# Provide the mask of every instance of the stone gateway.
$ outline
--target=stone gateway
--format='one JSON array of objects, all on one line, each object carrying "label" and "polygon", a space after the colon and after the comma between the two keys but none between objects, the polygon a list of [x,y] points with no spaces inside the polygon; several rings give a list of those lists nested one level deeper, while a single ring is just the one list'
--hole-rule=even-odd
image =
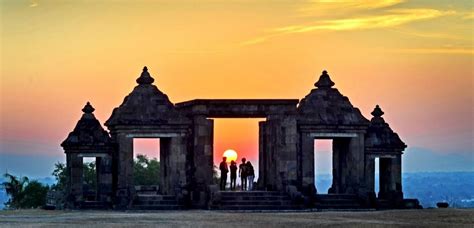
[{"label": "stone gateway", "polygon": [[[401,157],[406,145],[384,120],[381,108],[377,105],[374,110],[370,121],[340,93],[326,71],[322,73],[313,90],[302,99],[199,99],[173,104],[165,93],[159,90],[145,66],[143,72],[136,80],[138,84],[114,111],[105,124],[109,131],[104,130],[93,114],[94,110],[89,101],[82,110],[84,114],[74,129],[62,143],[67,159],[67,206],[71,208],[103,208],[126,209],[184,209],[189,208],[226,209],[279,210],[316,208],[322,209],[401,208],[419,208],[417,199],[404,199],[401,178]],[[213,181],[213,118],[265,118],[259,125],[259,173],[255,191],[221,191]],[[160,138],[160,169],[159,186],[135,186],[133,176],[133,138]],[[332,139],[332,184],[327,194],[320,194],[315,186],[314,143],[315,139]],[[88,157],[96,158],[97,188],[91,194],[83,183],[83,159]],[[379,193],[375,193],[375,161],[377,157],[380,165],[380,180]]]}]

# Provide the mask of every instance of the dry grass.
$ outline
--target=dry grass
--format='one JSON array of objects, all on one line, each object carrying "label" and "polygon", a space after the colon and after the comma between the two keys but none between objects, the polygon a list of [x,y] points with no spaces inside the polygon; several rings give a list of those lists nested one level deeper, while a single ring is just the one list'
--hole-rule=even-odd
[{"label": "dry grass", "polygon": [[474,227],[474,209],[426,209],[422,210],[399,210],[356,212],[302,212],[280,213],[236,213],[200,210],[155,212],[128,212],[106,211],[55,211],[33,210],[0,211],[0,227],[49,227],[53,226],[70,227],[149,227],[153,226],[190,227],[238,227],[242,228],[253,227],[307,227],[324,226],[331,227],[335,226],[380,227],[399,226],[422,227],[450,227],[457,226]]}]

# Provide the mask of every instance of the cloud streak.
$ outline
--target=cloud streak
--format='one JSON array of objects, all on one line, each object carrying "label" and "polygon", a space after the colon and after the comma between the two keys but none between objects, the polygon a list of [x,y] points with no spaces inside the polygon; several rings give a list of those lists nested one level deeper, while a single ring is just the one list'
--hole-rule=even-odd
[{"label": "cloud streak", "polygon": [[459,54],[470,55],[474,55],[474,49],[472,48],[408,48],[404,49],[397,49],[392,51],[398,53],[419,54]]},{"label": "cloud streak", "polygon": [[330,20],[319,21],[308,25],[301,25],[289,26],[275,29],[275,32],[290,33],[301,33],[310,32],[318,30],[337,30],[335,31],[346,30],[368,29],[392,27],[416,21],[430,19],[455,13],[452,11],[442,11],[431,9],[401,9],[397,10],[392,10],[386,15],[362,17],[358,18],[354,18]]},{"label": "cloud streak", "polygon": [[288,26],[278,28],[271,30],[269,34],[243,42],[242,45],[250,45],[260,43],[265,41],[272,37],[289,34],[293,34],[306,33],[323,30],[330,31],[344,31],[353,30],[376,29],[393,27],[417,21],[426,20],[448,15],[454,14],[454,11],[443,11],[432,9],[393,9],[385,12],[385,14],[379,15],[365,16],[341,19],[323,20],[316,21],[312,23]]},{"label": "cloud streak", "polygon": [[370,10],[384,8],[397,5],[406,1],[404,0],[313,0],[309,1],[301,7],[296,10],[303,16],[311,16],[344,11],[345,12],[349,11],[364,10]]}]

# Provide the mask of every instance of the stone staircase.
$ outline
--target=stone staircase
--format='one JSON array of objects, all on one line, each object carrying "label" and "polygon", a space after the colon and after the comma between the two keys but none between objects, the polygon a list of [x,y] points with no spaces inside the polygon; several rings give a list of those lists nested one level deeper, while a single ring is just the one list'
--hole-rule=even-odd
[{"label": "stone staircase", "polygon": [[362,209],[366,209],[359,201],[358,197],[356,195],[346,194],[318,194],[316,197],[315,207],[318,209],[331,210],[347,210]]},{"label": "stone staircase", "polygon": [[184,206],[179,204],[177,201],[175,196],[169,195],[147,194],[145,194],[139,193],[133,202],[132,209],[137,210],[175,210],[184,209]]},{"label": "stone staircase", "polygon": [[295,210],[303,208],[298,205],[292,203],[292,202],[288,195],[279,192],[265,191],[220,191],[221,199],[218,205],[211,205],[208,209],[221,210]]},{"label": "stone staircase", "polygon": [[102,210],[111,208],[111,207],[110,203],[98,201],[82,201],[84,202],[80,202],[79,208],[81,209],[90,210]]}]

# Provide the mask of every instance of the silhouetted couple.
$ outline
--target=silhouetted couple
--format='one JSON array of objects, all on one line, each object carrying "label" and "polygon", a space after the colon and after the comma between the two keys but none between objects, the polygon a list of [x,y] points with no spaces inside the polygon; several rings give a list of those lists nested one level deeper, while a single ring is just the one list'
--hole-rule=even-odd
[{"label": "silhouetted couple", "polygon": [[[239,175],[241,178],[242,190],[247,190],[247,181],[248,183],[248,190],[253,190],[253,183],[255,175],[254,173],[254,169],[251,163],[244,158],[242,158],[242,164],[239,165]],[[224,192],[227,181],[227,173],[229,172],[229,168],[226,162],[227,158],[223,156],[223,160],[220,164],[219,168],[221,172],[220,186],[220,190]],[[230,175],[231,178],[230,187],[231,190],[235,190],[236,186],[237,170],[237,165],[235,161],[231,161],[230,170],[231,174]]]},{"label": "silhouetted couple", "polygon": [[[247,163],[245,158],[242,158],[242,162],[239,166],[239,175],[241,179],[241,190],[245,191],[246,190],[253,190],[254,177],[255,177],[254,169],[250,161],[247,161]],[[248,182],[248,187],[247,185]]]}]

